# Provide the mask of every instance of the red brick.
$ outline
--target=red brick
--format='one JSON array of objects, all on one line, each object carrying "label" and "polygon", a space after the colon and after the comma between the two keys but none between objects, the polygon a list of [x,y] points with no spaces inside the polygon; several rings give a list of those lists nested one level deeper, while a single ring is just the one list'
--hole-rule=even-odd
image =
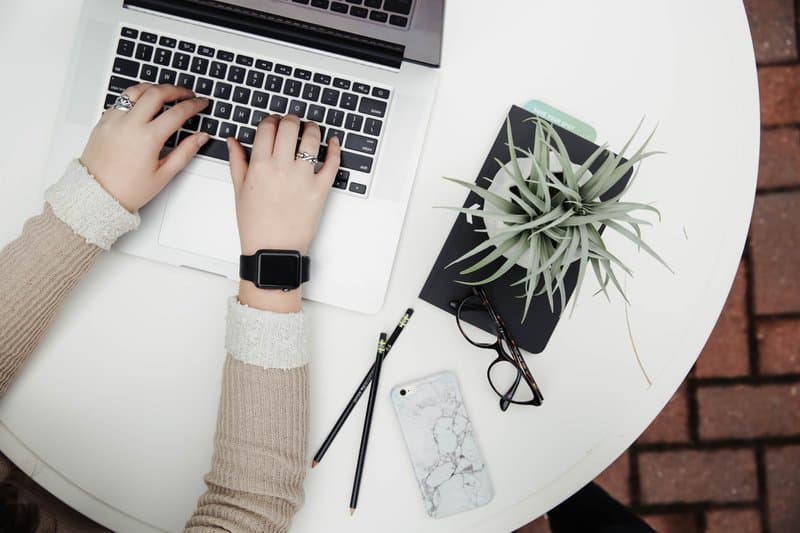
[{"label": "red brick", "polygon": [[759,190],[768,190],[773,188],[800,185],[800,129],[792,128],[781,128],[779,129],[762,131],[758,183]]},{"label": "red brick", "polygon": [[626,452],[621,456],[594,480],[594,481],[613,497],[622,503],[626,504],[630,504],[630,486],[629,482],[630,470],[629,454]]},{"label": "red brick", "polygon": [[800,431],[800,382],[795,384],[751,385],[700,387],[697,391],[699,430],[699,435],[702,440],[724,439],[748,439],[759,437],[797,435]]},{"label": "red brick", "polygon": [[800,522],[800,470],[800,446],[786,446],[786,447],[767,449],[765,456],[767,484],[768,512],[768,521],[771,533],[796,533]]},{"label": "red brick", "polygon": [[756,336],[758,341],[759,363],[759,372],[763,374],[777,374],[800,373],[800,320],[792,319],[784,319],[757,324]]},{"label": "red brick", "polygon": [[747,375],[749,371],[749,355],[747,305],[747,284],[745,263],[741,262],[737,271],[732,287],[720,316],[695,366],[694,375],[698,377],[729,377]]},{"label": "red brick", "polygon": [[643,452],[638,457],[641,498],[645,504],[663,504],[681,502],[753,502],[757,497],[756,463],[753,451],[748,449],[735,450]]},{"label": "red brick", "polygon": [[800,192],[785,192],[760,196],[756,198],[755,209],[751,226],[750,237],[755,312],[759,314],[788,313],[800,311],[800,235]]},{"label": "red brick", "polygon": [[689,440],[688,421],[688,399],[685,385],[682,385],[656,418],[637,441],[640,443],[671,442],[686,442]]},{"label": "red brick", "polygon": [[654,529],[659,533],[699,533],[696,524],[695,518],[693,514],[685,513],[670,513],[668,514],[646,515],[642,518]]},{"label": "red brick", "polygon": [[748,509],[735,510],[737,509],[725,509],[706,512],[706,528],[705,533],[762,533],[759,511]]},{"label": "red brick", "polygon": [[755,52],[756,59],[759,63],[764,62],[789,61],[797,58],[794,12],[794,0],[745,0],[744,4],[748,15]]},{"label": "red brick", "polygon": [[515,533],[551,533],[548,520],[544,517],[540,517],[535,520],[516,530]]},{"label": "red brick", "polygon": [[761,113],[762,125],[785,125],[800,122],[800,66],[783,66],[759,68],[758,73],[760,93]]}]

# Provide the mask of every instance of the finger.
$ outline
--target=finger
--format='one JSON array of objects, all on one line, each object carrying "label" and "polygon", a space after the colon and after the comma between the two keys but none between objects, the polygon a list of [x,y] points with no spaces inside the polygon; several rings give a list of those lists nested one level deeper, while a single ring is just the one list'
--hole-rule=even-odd
[{"label": "finger", "polygon": [[294,160],[295,156],[300,127],[300,121],[298,117],[294,115],[286,115],[280,122],[275,140],[275,145],[273,149],[273,156],[285,160]]},{"label": "finger", "polygon": [[264,159],[269,159],[272,155],[276,134],[278,129],[279,119],[278,115],[271,115],[261,120],[258,126],[256,135],[254,141],[251,158],[251,162],[255,162]]},{"label": "finger", "polygon": [[165,104],[194,97],[194,93],[188,89],[171,85],[162,84],[148,87],[136,102],[134,107],[128,114],[142,122],[149,122],[156,114],[160,112]]},{"label": "finger", "polygon": [[208,103],[208,99],[204,98],[190,98],[179,103],[172,107],[152,121],[152,125],[159,139],[164,141],[177,131],[187,120],[207,107]]},{"label": "finger", "polygon": [[338,137],[331,137],[328,142],[326,155],[324,163],[317,175],[317,180],[320,186],[330,189],[333,183],[340,165],[341,153],[340,141]]},{"label": "finger", "polygon": [[320,129],[316,123],[312,122],[306,122],[303,126],[303,130],[301,140],[299,146],[299,151],[308,153],[316,157],[319,153],[321,137]]},{"label": "finger", "polygon": [[227,139],[227,145],[229,153],[230,172],[235,192],[237,196],[244,182],[248,169],[246,154],[240,143],[232,137]]},{"label": "finger", "polygon": [[209,140],[209,135],[203,131],[192,135],[186,138],[182,141],[165,157],[161,160],[160,165],[156,173],[157,178],[166,184],[185,167],[197,153],[200,148]]}]

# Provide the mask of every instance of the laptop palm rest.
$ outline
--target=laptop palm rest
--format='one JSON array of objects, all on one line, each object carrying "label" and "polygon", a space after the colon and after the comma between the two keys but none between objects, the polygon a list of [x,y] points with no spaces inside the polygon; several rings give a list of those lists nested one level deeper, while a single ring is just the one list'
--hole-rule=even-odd
[{"label": "laptop palm rest", "polygon": [[169,195],[158,240],[161,245],[228,262],[237,262],[240,252],[235,210],[235,202],[233,188],[231,183],[183,172],[169,187]]}]

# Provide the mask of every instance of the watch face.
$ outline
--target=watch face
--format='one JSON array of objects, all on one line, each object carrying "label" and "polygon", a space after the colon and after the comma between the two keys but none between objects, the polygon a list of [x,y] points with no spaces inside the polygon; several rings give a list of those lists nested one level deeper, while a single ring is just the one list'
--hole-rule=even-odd
[{"label": "watch face", "polygon": [[295,252],[279,252],[271,251],[259,254],[259,281],[258,285],[264,287],[287,288],[296,288],[300,286],[301,278],[300,274],[301,260],[299,253]]}]

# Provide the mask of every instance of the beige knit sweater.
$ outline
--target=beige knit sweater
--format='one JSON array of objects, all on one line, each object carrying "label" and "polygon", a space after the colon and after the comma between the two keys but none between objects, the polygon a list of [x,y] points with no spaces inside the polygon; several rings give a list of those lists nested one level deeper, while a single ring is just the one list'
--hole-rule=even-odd
[{"label": "beige knit sweater", "polygon": [[[207,489],[186,525],[186,531],[276,532],[288,530],[291,519],[302,503],[308,428],[308,390],[307,357],[303,313],[281,314],[255,310],[242,305],[233,298],[229,305],[226,347],[228,352],[222,378],[222,387],[211,468],[205,478]],[[126,212],[77,162],[72,162],[61,180],[48,191],[43,213],[26,221],[21,236],[0,251],[0,395],[5,393],[17,372],[35,350],[62,302],[93,265],[101,252],[106,249],[123,233],[138,226],[138,216]]]}]

